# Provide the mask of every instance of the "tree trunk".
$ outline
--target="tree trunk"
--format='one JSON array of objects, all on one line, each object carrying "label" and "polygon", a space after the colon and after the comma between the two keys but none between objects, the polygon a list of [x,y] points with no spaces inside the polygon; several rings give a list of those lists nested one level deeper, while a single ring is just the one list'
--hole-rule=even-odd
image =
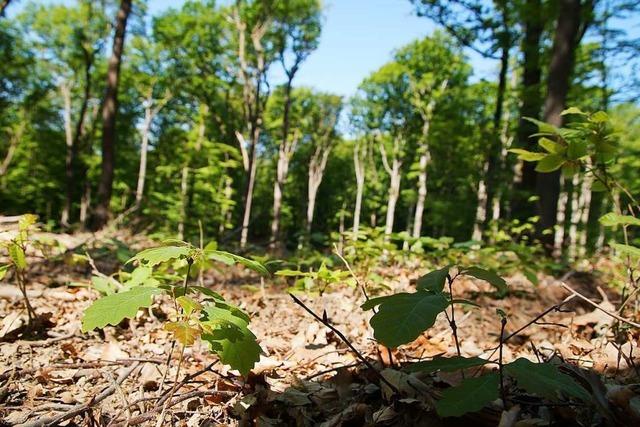
[{"label": "tree trunk", "polygon": [[487,188],[485,180],[485,176],[487,176],[489,166],[489,162],[485,161],[483,165],[482,173],[478,183],[477,196],[477,203],[475,219],[472,236],[472,240],[477,241],[481,241],[486,220],[487,214],[488,199]]},{"label": "tree trunk", "polygon": [[[570,84],[576,49],[580,41],[581,15],[581,0],[559,0],[559,8],[547,84],[547,93],[544,105],[543,116],[544,121],[558,127],[562,126],[562,118],[561,113],[565,108],[565,104]],[[556,224],[560,186],[560,170],[550,173],[539,173],[536,178],[536,189],[538,197],[538,212],[540,219],[537,225],[538,238],[544,243],[549,253],[553,250],[553,234],[545,234],[544,230],[553,229]]]},{"label": "tree trunk", "polygon": [[397,160],[393,160],[392,172],[390,175],[390,181],[388,193],[388,199],[386,216],[385,227],[385,235],[388,236],[393,232],[393,228],[395,216],[395,211],[400,192],[401,176],[400,171],[401,163]]},{"label": "tree trunk", "polygon": [[181,201],[180,220],[178,226],[178,237],[181,241],[184,239],[185,225],[187,215],[188,193],[189,166],[185,164],[182,169],[181,176]]},{"label": "tree trunk", "polygon": [[354,146],[354,168],[356,176],[356,198],[353,217],[353,239],[356,240],[358,235],[362,205],[362,201],[365,179],[365,158],[367,146],[359,143]]},{"label": "tree trunk", "polygon": [[11,1],[12,0],[0,0],[0,17],[5,17],[6,10],[9,5]]},{"label": "tree trunk", "polygon": [[66,187],[65,200],[62,211],[60,222],[64,228],[69,225],[71,207],[73,196],[73,161],[74,163],[73,134],[71,120],[71,96],[69,84],[68,82],[63,82],[60,87],[64,105],[63,118],[65,133],[66,150],[65,163],[65,175]]},{"label": "tree trunk", "polygon": [[253,133],[251,145],[248,155],[248,173],[249,173],[245,197],[245,202],[242,226],[240,243],[240,247],[244,248],[248,241],[249,225],[250,225],[252,205],[256,174],[257,172],[257,152],[256,147],[259,134],[259,130],[255,129]]},{"label": "tree trunk", "polygon": [[270,246],[273,250],[280,244],[280,224],[282,204],[283,190],[287,178],[290,158],[295,150],[296,140],[289,141],[290,118],[291,96],[293,74],[290,74],[285,89],[285,100],[282,131],[283,139],[279,147],[276,172],[276,178],[274,186],[273,217],[271,227],[272,241]]},{"label": "tree trunk", "polygon": [[147,159],[149,136],[150,129],[153,118],[153,110],[151,104],[152,100],[150,96],[147,100],[147,104],[145,107],[145,117],[142,129],[142,138],[140,152],[139,170],[136,190],[135,203],[136,208],[139,208],[143,197],[146,177]]},{"label": "tree trunk", "polygon": [[328,141],[319,144],[311,158],[309,167],[308,178],[308,193],[307,216],[306,226],[307,236],[309,236],[311,232],[315,210],[315,204],[318,190],[322,181],[325,168],[327,163],[331,148]]},{"label": "tree trunk", "polygon": [[562,254],[565,240],[566,240],[564,223],[567,216],[567,209],[569,198],[569,194],[566,187],[567,187],[564,177],[561,176],[559,180],[559,208],[556,214],[556,220],[559,225],[555,230],[550,230],[550,236],[549,241],[553,243],[553,253],[554,257],[560,257]]},{"label": "tree trunk", "polygon": [[[540,90],[541,76],[541,37],[544,27],[542,16],[542,0],[525,0],[521,18],[524,28],[524,36],[522,41],[523,61],[523,73],[522,82],[520,116],[517,134],[517,143],[519,147],[530,150],[534,150],[536,146],[536,140],[529,137],[537,131],[535,125],[523,118],[527,117],[539,119],[542,102]],[[512,206],[512,213],[515,218],[525,220],[534,214],[528,200],[535,192],[535,165],[531,162],[519,162],[514,182],[516,191]]]},{"label": "tree trunk", "polygon": [[117,14],[112,54],[108,64],[106,86],[102,115],[103,122],[102,137],[102,152],[101,175],[98,188],[98,204],[95,210],[93,229],[98,230],[105,226],[110,216],[110,202],[112,193],[115,161],[116,129],[118,82],[119,82],[121,61],[124,47],[127,21],[131,10],[132,0],[122,0]]},{"label": "tree trunk", "polygon": [[4,159],[0,165],[0,176],[4,176],[7,172],[10,164],[12,160],[18,145],[23,135],[26,124],[26,120],[22,119],[18,124],[10,139],[10,144],[7,152]]}]

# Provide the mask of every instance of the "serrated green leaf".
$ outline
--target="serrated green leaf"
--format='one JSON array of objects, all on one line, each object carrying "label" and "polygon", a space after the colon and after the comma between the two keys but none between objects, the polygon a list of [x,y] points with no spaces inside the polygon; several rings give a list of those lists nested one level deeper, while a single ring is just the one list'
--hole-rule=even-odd
[{"label": "serrated green leaf", "polygon": [[21,246],[11,241],[8,248],[9,256],[15,266],[17,270],[24,270],[27,266],[26,259],[24,251]]},{"label": "serrated green leaf", "polygon": [[539,161],[535,169],[538,172],[544,173],[548,173],[556,170],[560,168],[564,164],[565,160],[560,155],[554,154],[549,154]]},{"label": "serrated green leaf", "polygon": [[439,357],[429,361],[423,361],[414,363],[408,366],[408,370],[411,372],[434,372],[440,370],[440,371],[449,372],[484,365],[491,362],[477,357],[471,357],[469,358],[457,356],[452,357]]},{"label": "serrated green leaf", "polygon": [[489,283],[497,289],[500,294],[506,293],[508,288],[506,281],[495,273],[494,271],[480,268],[474,266],[463,270],[463,274],[469,275]]},{"label": "serrated green leaf", "polygon": [[417,290],[425,290],[435,292],[442,292],[450,267],[448,264],[447,266],[437,270],[432,271],[421,277],[417,281]]},{"label": "serrated green leaf", "polygon": [[582,387],[570,376],[562,372],[554,365],[547,363],[534,363],[524,358],[520,358],[515,361],[504,366],[505,372],[516,380],[519,387],[527,391],[552,400],[558,400],[562,394],[577,398],[587,402],[591,400],[589,393]]},{"label": "serrated green leaf", "polygon": [[622,215],[611,212],[601,217],[599,221],[603,226],[610,227],[621,225],[633,225],[640,226],[640,218],[637,218],[630,215]]},{"label": "serrated green leaf", "polygon": [[138,261],[142,264],[151,267],[173,259],[186,258],[191,252],[190,248],[186,246],[160,246],[162,247],[149,248],[138,253],[126,262],[130,263],[134,261]]},{"label": "serrated green leaf", "polygon": [[498,398],[499,392],[499,375],[496,373],[490,373],[477,378],[469,378],[462,381],[458,386],[447,389],[443,391],[441,399],[436,402],[436,410],[439,415],[443,417],[458,417],[470,412],[475,412],[480,410],[490,403]]},{"label": "serrated green leaf", "polygon": [[640,257],[640,248],[634,246],[616,243],[612,243],[611,246],[617,251],[622,254],[627,255],[634,257]]},{"label": "serrated green leaf", "polygon": [[538,144],[549,153],[554,154],[563,154],[566,150],[567,147],[550,139],[545,137],[541,137],[538,141]]},{"label": "serrated green leaf", "polygon": [[110,295],[100,298],[84,311],[82,322],[82,331],[85,332],[98,328],[102,328],[108,325],[116,325],[121,322],[124,318],[131,318],[135,316],[139,309],[149,307],[152,303],[152,296],[162,292],[159,288],[145,287],[135,287],[128,291]]},{"label": "serrated green leaf", "polygon": [[528,162],[538,161],[545,157],[546,155],[545,153],[533,152],[522,149],[509,149],[508,151],[518,155],[518,158],[524,161],[530,161]]},{"label": "serrated green leaf", "polygon": [[374,337],[386,346],[394,348],[412,341],[424,331],[433,325],[438,315],[445,310],[449,302],[443,293],[430,293],[419,291],[415,293],[400,293],[386,297],[380,303],[378,312],[372,317],[370,323],[374,331]]}]

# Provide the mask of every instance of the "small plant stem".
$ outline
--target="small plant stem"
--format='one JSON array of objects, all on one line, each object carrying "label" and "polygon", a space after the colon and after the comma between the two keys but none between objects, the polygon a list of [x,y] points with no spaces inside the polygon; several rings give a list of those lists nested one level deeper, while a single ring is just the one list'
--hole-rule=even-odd
[{"label": "small plant stem", "polygon": [[[180,384],[178,380],[181,368],[184,358],[184,354],[186,346],[184,343],[181,347],[180,355],[179,359],[176,373],[173,386],[172,387],[167,400],[167,403],[170,402],[173,397],[175,392]],[[166,412],[168,406],[165,404],[162,411],[157,423],[156,426],[161,426],[163,425]]]},{"label": "small plant stem", "polygon": [[29,301],[27,293],[25,281],[21,271],[16,267],[15,272],[16,281],[18,282],[18,286],[20,290],[23,295],[28,315],[28,324],[31,326],[35,317],[35,312]]},{"label": "small plant stem", "polygon": [[171,348],[165,364],[165,368],[163,376],[160,385],[158,389],[160,394],[162,393],[165,381],[169,370],[169,366],[172,358],[173,351],[175,347],[176,340],[174,339],[173,339],[171,344]]},{"label": "small plant stem", "polygon": [[326,320],[314,312],[293,294],[289,294],[296,304],[300,306],[318,321],[331,330],[347,345],[356,356],[359,359],[370,369],[377,374],[381,381],[387,385],[394,393],[398,393],[400,391],[392,384],[381,374],[379,370],[372,365],[370,361],[365,358],[353,345],[346,337],[343,333]]},{"label": "small plant stem", "polygon": [[[354,272],[349,263],[343,256],[338,249],[337,245],[334,243],[334,251],[336,255],[340,258],[361,290],[366,302],[370,299],[367,292],[365,284],[358,279]],[[395,367],[395,365],[391,349],[387,347],[386,348],[389,359],[390,367]],[[374,314],[377,314],[377,310],[374,306],[373,311]],[[384,363],[381,356],[380,358],[382,363]]]},{"label": "small plant stem", "polygon": [[[455,312],[453,296],[452,290],[452,286],[454,279],[447,273],[447,279],[450,296],[451,313],[449,323],[451,328],[455,343],[457,354],[461,358],[461,353],[458,335],[457,332],[457,325],[455,319]],[[463,377],[464,379],[464,372]]]},{"label": "small plant stem", "polygon": [[188,290],[188,282],[191,269],[191,265],[192,266],[194,261],[190,256],[188,259],[187,257],[187,262],[188,266],[187,267],[187,271],[184,280],[183,288],[184,292],[184,295],[186,295]]},{"label": "small plant stem", "polygon": [[503,348],[504,342],[504,334],[507,321],[506,317],[502,317],[501,322],[500,340],[499,355],[499,365],[500,387],[501,396],[503,403],[504,409],[507,409],[507,405],[506,392],[504,382]]}]

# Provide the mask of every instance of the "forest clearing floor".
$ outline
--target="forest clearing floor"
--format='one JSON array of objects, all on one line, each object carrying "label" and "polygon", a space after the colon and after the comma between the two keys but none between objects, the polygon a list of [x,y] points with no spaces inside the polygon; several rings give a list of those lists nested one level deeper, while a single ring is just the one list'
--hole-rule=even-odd
[{"label": "forest clearing floor", "polygon": [[[15,333],[27,320],[20,292],[10,283],[0,281],[0,425],[264,425],[456,425],[473,421],[475,425],[548,425],[551,419],[566,420],[567,425],[584,425],[600,418],[591,411],[569,405],[544,405],[530,395],[512,403],[509,412],[497,407],[459,420],[438,420],[431,405],[444,388],[461,382],[461,373],[409,375],[397,368],[402,363],[442,355],[456,355],[456,347],[446,317],[440,316],[434,326],[411,344],[391,352],[375,343],[368,321],[371,314],[358,308],[365,301],[360,289],[338,285],[321,295],[297,295],[304,303],[343,333],[400,392],[400,397],[366,367],[335,333],[323,326],[292,301],[283,278],[263,279],[239,266],[204,275],[203,282],[251,315],[251,327],[265,353],[247,379],[219,364],[203,342],[186,349],[182,366],[178,372],[178,345],[173,350],[173,359],[166,370],[167,358],[172,349],[171,335],[162,328],[162,321],[172,314],[173,305],[159,297],[150,310],[140,311],[136,318],[100,332],[80,333],[82,312],[99,294],[76,283],[89,283],[91,268],[69,266],[60,260],[35,263],[29,274],[30,300],[41,319],[37,336],[25,337]],[[521,357],[542,361],[557,358],[601,373],[613,384],[599,391],[617,415],[640,424],[640,398],[627,383],[636,380],[637,335],[619,346],[605,338],[613,318],[576,299],[511,338],[502,349],[505,362]],[[456,282],[455,296],[479,304],[456,309],[461,355],[495,358],[500,332],[499,308],[508,314],[507,334],[517,330],[570,295],[555,278],[546,275],[535,288],[519,274],[507,279],[511,293],[499,300],[485,283],[463,278]],[[576,274],[565,281],[574,289],[599,303],[606,311],[613,311],[618,295],[586,274]],[[411,291],[413,280],[425,271],[399,266],[388,266],[377,269],[392,291]],[[576,369],[574,373],[586,382],[596,381],[585,371]]]}]

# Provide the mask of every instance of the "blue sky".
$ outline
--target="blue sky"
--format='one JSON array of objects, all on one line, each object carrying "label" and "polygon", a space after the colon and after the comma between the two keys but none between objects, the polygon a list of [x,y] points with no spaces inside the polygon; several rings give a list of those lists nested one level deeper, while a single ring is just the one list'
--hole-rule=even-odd
[{"label": "blue sky", "polygon": [[[372,72],[389,60],[394,50],[415,39],[431,34],[436,26],[429,20],[415,16],[410,0],[324,0],[324,23],[319,47],[302,66],[294,82],[296,86],[304,85],[345,96],[352,95],[360,82]],[[475,78],[492,78],[497,64],[471,55],[469,56],[476,72]],[[183,4],[184,0],[148,0],[149,11],[151,15],[157,15],[171,7],[178,8]],[[23,8],[27,1],[21,0],[10,6],[9,13],[12,17]],[[72,0],[40,0],[49,3],[72,3]],[[276,70],[274,76],[280,75]]]}]

